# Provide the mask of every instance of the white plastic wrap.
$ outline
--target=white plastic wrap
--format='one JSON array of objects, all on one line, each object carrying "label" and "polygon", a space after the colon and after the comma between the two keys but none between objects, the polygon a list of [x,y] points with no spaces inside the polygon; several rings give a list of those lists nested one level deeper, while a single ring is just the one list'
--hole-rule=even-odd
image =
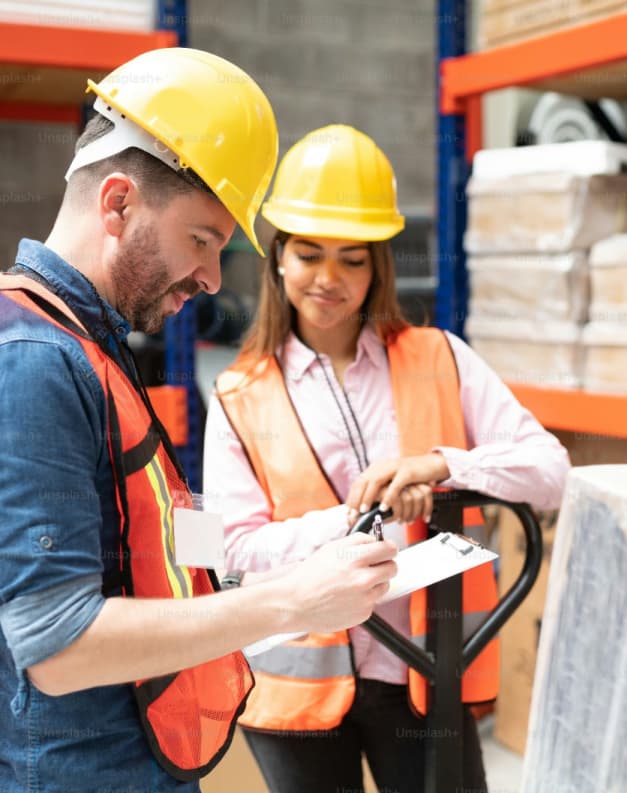
[{"label": "white plastic wrap", "polygon": [[573,468],[570,472],[557,528],[539,646],[523,775],[522,793],[626,793],[627,782],[627,465]]},{"label": "white plastic wrap", "polygon": [[488,317],[521,318],[578,322],[586,321],[587,313],[589,285],[586,251],[574,251],[564,254],[507,254],[487,256],[469,256],[467,262],[470,278],[470,314]]},{"label": "white plastic wrap", "polygon": [[528,174],[553,173],[559,172],[587,176],[599,174],[618,174],[624,171],[627,163],[627,144],[602,141],[588,140],[517,147],[478,150],[473,159],[473,175],[476,179],[485,180],[510,178]]},{"label": "white plastic wrap", "polygon": [[604,322],[592,322],[585,326],[582,333],[582,340],[584,352],[583,375],[583,386],[586,391],[627,394],[627,324]]},{"label": "white plastic wrap", "polygon": [[539,322],[532,320],[517,320],[480,317],[470,315],[467,321],[465,329],[474,350],[506,381],[564,388],[577,388],[581,382],[582,347],[580,342],[581,326],[574,323],[560,322]]},{"label": "white plastic wrap", "polygon": [[596,242],[613,234],[627,230],[627,174],[600,175],[585,177],[562,172],[531,174],[490,179],[470,178],[467,189],[468,201],[468,224],[464,239],[465,250],[474,254],[537,252],[559,252],[588,248]]},{"label": "white plastic wrap", "polygon": [[20,0],[0,0],[0,21],[36,25],[106,29],[119,29],[133,31],[149,31],[155,28],[157,9],[156,0],[40,0],[36,2]]},{"label": "white plastic wrap", "polygon": [[591,288],[590,319],[605,322],[611,322],[627,324],[627,234],[616,234],[595,244],[590,251],[590,274]]}]

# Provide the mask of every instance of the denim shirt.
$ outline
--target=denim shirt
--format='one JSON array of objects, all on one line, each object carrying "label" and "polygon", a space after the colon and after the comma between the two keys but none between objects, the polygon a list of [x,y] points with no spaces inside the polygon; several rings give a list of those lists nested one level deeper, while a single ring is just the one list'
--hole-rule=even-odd
[{"label": "denim shirt", "polygon": [[[57,697],[46,696],[32,685],[24,669],[64,649],[93,622],[103,605],[102,578],[117,567],[119,528],[112,471],[107,448],[105,397],[97,376],[76,339],[0,294],[0,627],[0,792],[5,793],[190,793],[199,791],[198,784],[177,782],[159,767],[148,746],[130,685],[103,686]],[[45,284],[67,304],[92,335],[120,364],[120,344],[124,344],[130,329],[128,323],[98,295],[92,283],[42,243],[21,240],[15,266]]]}]

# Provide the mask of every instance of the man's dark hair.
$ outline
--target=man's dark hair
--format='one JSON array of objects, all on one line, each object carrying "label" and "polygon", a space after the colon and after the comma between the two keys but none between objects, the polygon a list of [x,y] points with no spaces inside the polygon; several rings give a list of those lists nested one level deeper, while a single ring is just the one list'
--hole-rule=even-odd
[{"label": "man's dark hair", "polygon": [[[175,196],[188,193],[195,188],[200,189],[213,195],[213,193],[196,173],[190,169],[174,170],[157,158],[140,149],[132,147],[102,160],[82,167],[73,173],[69,180],[66,196],[70,202],[82,205],[95,187],[112,171],[121,171],[135,180],[148,204],[157,207],[166,206]],[[115,124],[100,114],[96,113],[89,121],[75,144],[75,153],[109,132]]]}]

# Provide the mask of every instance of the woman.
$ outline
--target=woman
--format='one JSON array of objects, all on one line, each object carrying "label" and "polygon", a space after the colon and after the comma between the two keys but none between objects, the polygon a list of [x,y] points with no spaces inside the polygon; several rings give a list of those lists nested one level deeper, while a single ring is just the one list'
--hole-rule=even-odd
[{"label": "woman", "polygon": [[[225,517],[228,564],[246,570],[261,570],[306,557],[322,543],[346,533],[358,515],[378,500],[393,509],[395,521],[385,531],[402,547],[425,537],[433,484],[474,489],[512,501],[529,501],[541,508],[558,507],[569,463],[566,451],[517,402],[503,383],[459,338],[432,328],[411,328],[403,317],[395,296],[393,261],[388,240],[403,228],[404,220],[397,210],[394,174],[386,157],[371,139],[351,127],[335,125],[311,132],[285,155],[262,213],[277,229],[264,270],[258,314],[234,366],[220,376],[210,405],[206,437],[205,488]],[[424,681],[359,627],[346,632],[291,641],[253,658],[257,684],[240,722],[272,793],[322,793],[362,789],[361,757],[364,753],[380,791],[422,791],[424,715],[429,709]],[[426,630],[425,590],[382,605],[377,611],[396,628],[421,643]],[[463,697],[468,703],[490,700],[496,696],[498,651],[493,641],[463,675]],[[464,574],[464,629],[469,631],[495,600],[495,585],[489,564]],[[485,779],[475,721],[466,706],[464,732],[464,789],[485,790]],[[477,511],[466,510],[466,532],[481,522]]]}]

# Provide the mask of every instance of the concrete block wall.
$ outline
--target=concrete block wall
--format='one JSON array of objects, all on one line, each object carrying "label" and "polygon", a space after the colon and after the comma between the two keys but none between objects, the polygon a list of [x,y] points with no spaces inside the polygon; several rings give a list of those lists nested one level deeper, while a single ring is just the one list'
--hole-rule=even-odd
[{"label": "concrete block wall", "polygon": [[0,121],[0,270],[4,270],[13,265],[18,242],[22,236],[42,240],[46,238],[55,218],[64,190],[64,173],[71,159],[77,133],[71,125],[61,124],[41,124]]},{"label": "concrete block wall", "polygon": [[[350,123],[372,136],[387,153],[397,174],[400,204],[404,210],[431,208],[433,204],[435,151],[434,126],[434,0],[279,0],[188,0],[189,45],[212,51],[236,62],[253,75],[272,101],[280,129],[281,153],[309,130],[330,123]],[[72,156],[75,130],[67,125],[0,122],[0,268],[11,266],[20,236],[45,239],[64,191],[63,173]],[[233,255],[225,272],[225,284],[251,292],[250,271],[257,266],[256,256]],[[258,227],[263,238],[269,236],[262,221]]]},{"label": "concrete block wall", "polygon": [[[349,123],[373,137],[389,157],[397,176],[399,199],[402,211],[432,211],[434,198],[435,122],[434,64],[435,54],[435,0],[287,0],[188,0],[190,45],[214,52],[237,63],[254,77],[272,102],[279,126],[281,155],[309,130],[332,123]],[[258,258],[241,254],[231,257],[224,273],[224,284],[247,294],[257,291],[250,274],[259,270]],[[261,219],[257,224],[262,240],[268,240],[270,231]]]},{"label": "concrete block wall", "polygon": [[391,160],[397,174],[400,201],[403,207],[432,205],[434,178],[434,52],[435,30],[433,0],[286,0],[188,0],[191,45],[210,50],[238,63],[258,81],[274,107],[280,131],[282,152],[309,130],[330,123],[350,123],[376,139]]}]

